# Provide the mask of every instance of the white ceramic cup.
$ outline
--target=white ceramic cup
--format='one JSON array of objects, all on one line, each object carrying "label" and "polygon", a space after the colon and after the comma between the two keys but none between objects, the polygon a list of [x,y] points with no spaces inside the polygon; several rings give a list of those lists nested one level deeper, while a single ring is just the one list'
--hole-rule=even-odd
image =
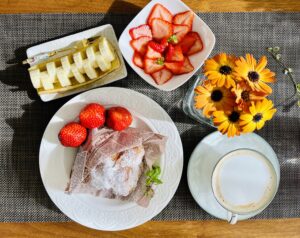
[{"label": "white ceramic cup", "polygon": [[211,181],[213,193],[218,202],[228,213],[228,222],[231,224],[235,224],[238,220],[239,215],[245,215],[264,210],[272,201],[278,189],[278,183],[275,169],[271,162],[262,153],[249,149],[238,149],[228,153],[221,158],[213,169]]}]

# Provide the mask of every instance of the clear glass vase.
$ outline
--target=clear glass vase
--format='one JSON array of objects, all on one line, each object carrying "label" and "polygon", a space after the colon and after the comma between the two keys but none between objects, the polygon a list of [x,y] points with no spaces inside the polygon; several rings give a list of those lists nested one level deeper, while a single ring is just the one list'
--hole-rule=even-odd
[{"label": "clear glass vase", "polygon": [[186,115],[195,120],[201,123],[203,123],[211,127],[216,128],[213,123],[213,121],[209,118],[205,117],[202,112],[202,110],[196,109],[194,105],[195,103],[194,99],[195,95],[194,89],[200,84],[201,86],[205,77],[203,76],[205,75],[199,74],[196,78],[194,82],[188,90],[183,100],[183,110]]}]

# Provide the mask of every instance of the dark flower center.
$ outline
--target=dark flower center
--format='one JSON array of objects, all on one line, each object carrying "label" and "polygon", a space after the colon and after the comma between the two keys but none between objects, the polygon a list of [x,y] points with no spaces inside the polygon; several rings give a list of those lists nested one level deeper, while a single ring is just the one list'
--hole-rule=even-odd
[{"label": "dark flower center", "polygon": [[253,118],[254,123],[255,122],[259,122],[262,118],[263,117],[261,113],[257,113]]},{"label": "dark flower center", "polygon": [[222,91],[221,91],[217,89],[218,90],[214,90],[211,94],[211,97],[212,101],[217,102],[221,101],[222,97],[223,99],[223,95]]},{"label": "dark flower center", "polygon": [[230,67],[226,65],[222,66],[221,66],[219,70],[220,73],[226,75],[231,74],[232,71],[231,67]]},{"label": "dark flower center", "polygon": [[229,121],[234,123],[238,121],[240,116],[240,114],[238,112],[234,111],[229,115],[228,119],[229,117]]},{"label": "dark flower center", "polygon": [[246,100],[246,102],[250,100],[250,92],[248,91],[244,91],[241,93],[241,97],[245,102]]},{"label": "dark flower center", "polygon": [[259,74],[257,72],[253,71],[252,71],[248,73],[248,77],[250,81],[255,82],[257,82],[259,79]]}]

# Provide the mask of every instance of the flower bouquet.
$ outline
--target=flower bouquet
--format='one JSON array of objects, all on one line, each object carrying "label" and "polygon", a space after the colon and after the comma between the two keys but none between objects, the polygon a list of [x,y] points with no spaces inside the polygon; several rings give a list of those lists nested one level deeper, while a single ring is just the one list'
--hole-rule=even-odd
[{"label": "flower bouquet", "polygon": [[196,86],[195,90],[194,105],[196,109],[201,109],[204,116],[211,119],[213,123],[222,134],[226,134],[230,137],[244,133],[252,132],[260,129],[264,126],[265,122],[271,119],[276,111],[272,101],[266,98],[272,93],[272,88],[267,84],[275,82],[275,73],[266,68],[267,62],[266,56],[264,56],[257,62],[255,58],[250,54],[246,54],[246,57],[238,57],[221,53],[205,61],[203,69],[203,74],[207,77],[202,80],[202,84]]}]

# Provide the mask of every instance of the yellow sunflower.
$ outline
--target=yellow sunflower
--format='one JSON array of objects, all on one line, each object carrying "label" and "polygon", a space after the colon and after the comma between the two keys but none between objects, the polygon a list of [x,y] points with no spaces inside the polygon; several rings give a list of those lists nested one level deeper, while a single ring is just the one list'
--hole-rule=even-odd
[{"label": "yellow sunflower", "polygon": [[235,62],[236,66],[234,69],[235,72],[233,73],[238,81],[246,80],[247,84],[248,83],[252,90],[263,92],[267,94],[273,93],[272,92],[272,88],[266,84],[276,81],[275,80],[275,73],[270,71],[269,69],[265,68],[267,64],[267,60],[266,56],[264,56],[260,59],[258,63],[257,62],[254,57],[250,54],[246,54],[246,58],[241,57]]},{"label": "yellow sunflower", "polygon": [[231,55],[227,55],[226,53],[221,53],[217,55],[210,59],[206,60],[203,69],[204,75],[209,79],[210,79],[212,84],[221,87],[225,85],[226,88],[235,87],[235,82],[233,72],[234,66],[235,68],[235,63],[236,57]]},{"label": "yellow sunflower", "polygon": [[277,109],[273,108],[273,103],[272,101],[265,98],[266,99],[264,99],[260,101],[252,102],[252,104],[249,108],[249,113],[246,113],[240,116],[240,126],[242,127],[242,131],[247,133],[248,132],[253,132],[255,129],[260,130],[264,125],[266,121],[271,120]]},{"label": "yellow sunflower", "polygon": [[243,111],[248,111],[249,106],[251,105],[251,101],[256,101],[264,99],[264,97],[268,94],[266,94],[263,92],[261,92],[253,91],[249,85],[244,81],[240,81],[242,82],[237,83],[236,87],[232,88],[231,92],[232,91],[236,97],[236,99],[235,101],[238,106],[239,109]]},{"label": "yellow sunflower", "polygon": [[227,134],[228,137],[232,137],[236,135],[240,135],[241,133],[240,120],[241,112],[235,109],[232,110],[228,112],[220,111],[215,111],[213,114],[213,119],[214,125],[216,125],[217,126],[219,131],[223,134]]},{"label": "yellow sunflower", "polygon": [[207,118],[211,117],[212,113],[217,110],[229,110],[233,107],[234,103],[234,97],[230,90],[229,90],[225,88],[215,87],[208,81],[210,80],[205,80],[202,86],[198,85],[195,89],[195,93],[196,95],[194,99],[195,101],[195,107],[198,109],[203,109],[203,113]]}]

